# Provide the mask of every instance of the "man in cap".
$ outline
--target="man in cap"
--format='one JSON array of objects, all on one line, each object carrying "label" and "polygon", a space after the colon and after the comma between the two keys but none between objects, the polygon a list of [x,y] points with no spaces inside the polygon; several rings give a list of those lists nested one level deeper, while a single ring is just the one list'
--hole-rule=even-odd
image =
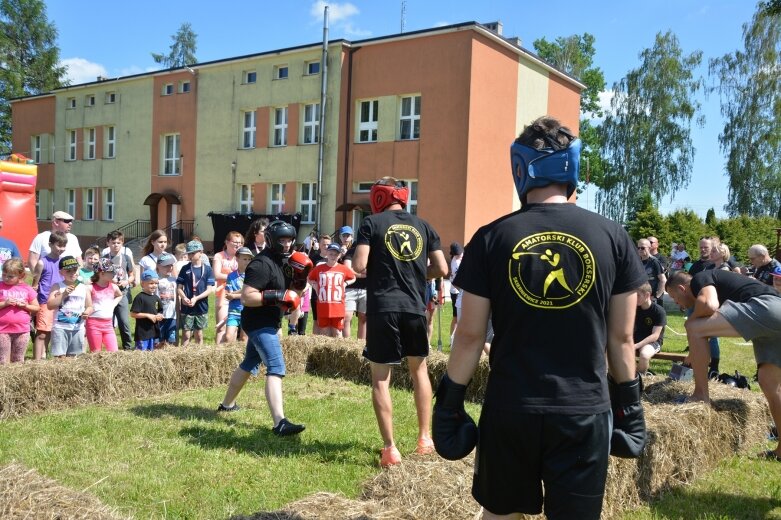
[{"label": "man in cap", "polygon": [[424,220],[406,211],[409,193],[406,183],[386,176],[371,187],[370,198],[373,215],[365,218],[359,230],[358,243],[352,262],[353,271],[367,274],[367,322],[366,345],[363,354],[371,365],[373,406],[384,445],[379,463],[384,467],[401,463],[401,456],[394,441],[392,407],[389,385],[392,366],[399,365],[406,356],[413,385],[418,423],[417,452],[422,454],[434,451],[430,434],[431,389],[426,361],[429,351],[424,297],[427,279],[439,278],[447,273],[447,267],[437,232]]},{"label": "man in cap", "polygon": [[[511,148],[512,173],[522,208],[479,229],[468,243],[455,282],[462,291],[462,310],[447,371],[437,390],[433,424],[434,441],[438,453],[449,460],[463,458],[478,444],[472,494],[484,508],[484,518],[517,518],[519,513],[537,514],[543,510],[548,518],[599,519],[607,474],[609,452],[622,457],[638,457],[645,443],[645,427],[640,400],[640,379],[636,376],[633,328],[638,288],[647,278],[627,232],[618,224],[568,202],[578,183],[580,142],[553,117],[541,117],[525,128]],[[478,429],[463,409],[466,390],[483,350],[490,312],[495,332],[490,352],[490,371]]]},{"label": "man in cap", "polygon": [[39,233],[33,240],[29,247],[28,266],[31,272],[34,268],[41,256],[45,256],[50,252],[49,245],[49,237],[52,231],[59,231],[66,234],[68,240],[64,255],[72,256],[77,259],[80,266],[82,262],[82,252],[77,237],[70,232],[71,230],[74,217],[63,211],[55,211],[51,217],[51,230]]}]

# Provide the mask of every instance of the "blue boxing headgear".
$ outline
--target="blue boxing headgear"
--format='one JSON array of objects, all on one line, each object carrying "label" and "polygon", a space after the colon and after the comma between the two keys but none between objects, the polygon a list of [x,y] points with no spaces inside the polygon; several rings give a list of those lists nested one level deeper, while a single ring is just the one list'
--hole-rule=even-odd
[{"label": "blue boxing headgear", "polygon": [[513,179],[520,200],[525,203],[526,195],[531,189],[543,187],[553,183],[562,183],[568,185],[567,195],[570,196],[576,189],[579,176],[579,165],[581,146],[581,140],[573,139],[567,147],[546,138],[547,148],[537,149],[515,142],[511,145],[511,159]]}]

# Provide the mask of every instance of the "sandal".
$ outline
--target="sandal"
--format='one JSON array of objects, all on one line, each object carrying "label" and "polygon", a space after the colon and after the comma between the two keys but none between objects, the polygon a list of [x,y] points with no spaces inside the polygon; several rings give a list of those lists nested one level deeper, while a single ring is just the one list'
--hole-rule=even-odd
[{"label": "sandal", "polygon": [[767,450],[758,454],[757,457],[760,459],[771,461],[781,462],[781,457],[775,451],[771,450]]}]

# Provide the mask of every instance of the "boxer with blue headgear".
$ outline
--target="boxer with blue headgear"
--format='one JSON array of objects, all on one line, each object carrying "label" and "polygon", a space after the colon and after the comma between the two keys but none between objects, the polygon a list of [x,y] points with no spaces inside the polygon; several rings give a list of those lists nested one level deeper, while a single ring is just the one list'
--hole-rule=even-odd
[{"label": "boxer with blue headgear", "polygon": [[511,158],[513,177],[518,195],[522,203],[526,203],[526,195],[531,189],[543,187],[553,183],[568,184],[567,197],[571,196],[578,184],[581,143],[566,127],[561,127],[554,118],[544,117],[535,121],[524,130],[511,146]]}]

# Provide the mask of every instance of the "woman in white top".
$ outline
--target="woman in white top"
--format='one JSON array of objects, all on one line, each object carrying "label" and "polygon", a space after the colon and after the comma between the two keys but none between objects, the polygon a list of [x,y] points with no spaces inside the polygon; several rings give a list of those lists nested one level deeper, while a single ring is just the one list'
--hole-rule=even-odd
[{"label": "woman in white top", "polygon": [[[140,255],[141,257],[138,262],[139,272],[143,272],[147,270],[157,271],[157,260],[160,255],[167,250],[168,242],[168,238],[165,232],[159,229],[152,232],[142,250]],[[137,272],[135,279],[140,281],[140,276]]]}]

